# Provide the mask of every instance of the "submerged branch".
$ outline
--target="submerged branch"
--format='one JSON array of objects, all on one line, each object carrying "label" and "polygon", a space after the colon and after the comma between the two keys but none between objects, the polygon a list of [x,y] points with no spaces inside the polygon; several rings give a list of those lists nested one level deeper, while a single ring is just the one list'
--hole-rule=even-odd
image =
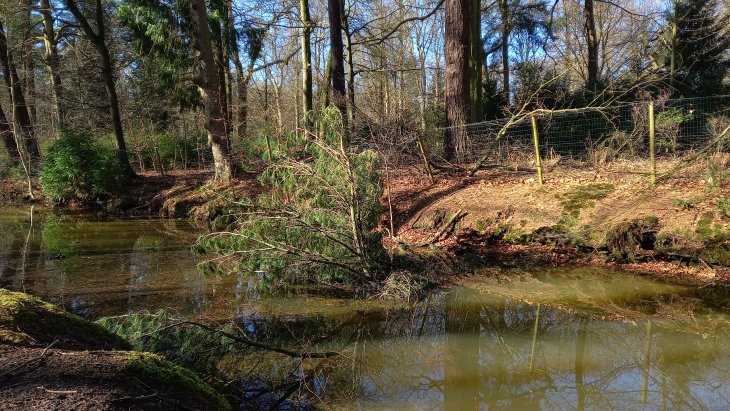
[{"label": "submerged branch", "polygon": [[304,352],[294,351],[279,347],[273,346],[252,340],[244,336],[235,334],[215,328],[205,324],[188,320],[183,321],[160,328],[158,332],[167,329],[178,327],[185,325],[192,325],[223,336],[237,342],[248,346],[282,354],[295,358],[327,358],[340,355],[340,353],[335,351],[319,352]]}]

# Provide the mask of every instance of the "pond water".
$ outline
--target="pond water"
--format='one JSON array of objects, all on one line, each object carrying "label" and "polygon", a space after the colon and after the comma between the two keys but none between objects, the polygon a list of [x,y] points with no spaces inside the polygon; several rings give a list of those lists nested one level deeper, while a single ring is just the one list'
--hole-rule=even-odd
[{"label": "pond water", "polygon": [[625,273],[589,268],[542,269],[529,272],[508,271],[502,276],[475,276],[462,285],[432,293],[426,300],[414,306],[297,295],[269,296],[259,294],[245,277],[202,276],[196,268],[197,259],[189,253],[191,243],[204,232],[185,221],[148,219],[113,220],[93,215],[65,215],[27,210],[0,210],[0,286],[36,295],[90,319],[169,307],[183,316],[206,316],[237,321],[255,339],[295,349],[342,350],[343,355],[327,359],[297,360],[266,353],[227,357],[225,366],[237,370],[257,369],[265,379],[280,381],[294,374],[305,383],[292,399],[330,409],[730,409],[730,299],[723,289],[697,289],[661,284]]}]

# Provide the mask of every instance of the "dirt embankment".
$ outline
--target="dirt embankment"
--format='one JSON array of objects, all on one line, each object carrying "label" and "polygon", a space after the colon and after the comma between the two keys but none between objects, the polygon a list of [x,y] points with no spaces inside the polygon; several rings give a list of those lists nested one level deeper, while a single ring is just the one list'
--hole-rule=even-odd
[{"label": "dirt embankment", "polygon": [[225,410],[231,408],[227,400],[192,372],[171,363],[158,355],[131,351],[128,343],[99,326],[28,295],[0,289],[0,409],[45,410],[122,410],[137,409],[156,410],[179,409],[208,409]]},{"label": "dirt embankment", "polygon": [[[476,253],[483,262],[511,265],[559,265],[572,263],[610,265],[678,282],[707,283],[730,283],[730,182],[677,175],[660,181],[655,188],[651,186],[646,175],[600,173],[590,170],[554,170],[541,186],[530,171],[481,170],[474,177],[466,177],[464,173],[439,175],[435,185],[430,185],[426,176],[410,170],[392,171],[386,193],[391,192],[394,241],[411,247],[429,245],[457,253]],[[390,232],[389,215],[382,224]]]}]

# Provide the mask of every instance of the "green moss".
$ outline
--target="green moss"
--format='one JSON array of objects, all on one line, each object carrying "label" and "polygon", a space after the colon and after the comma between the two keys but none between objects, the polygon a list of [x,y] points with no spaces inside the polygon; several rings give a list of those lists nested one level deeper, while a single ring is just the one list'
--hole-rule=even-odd
[{"label": "green moss", "polygon": [[532,242],[533,238],[531,234],[527,233],[521,228],[513,227],[509,227],[502,237],[503,241],[513,244],[528,244]]},{"label": "green moss", "polygon": [[221,394],[216,391],[199,377],[189,370],[171,363],[165,360],[160,356],[155,354],[134,352],[130,353],[130,357],[127,369],[132,375],[143,380],[150,380],[157,384],[165,386],[173,386],[182,388],[191,396],[203,404],[207,404],[206,409],[227,410],[232,410],[231,406]]},{"label": "green moss", "polygon": [[703,197],[696,197],[698,198],[682,199],[677,199],[673,200],[673,205],[680,210],[688,210],[692,209],[703,200]]},{"label": "green moss", "polygon": [[719,214],[721,218],[725,220],[730,218],[730,197],[722,197],[724,198],[717,199],[714,203],[717,208]]},{"label": "green moss", "polygon": [[697,224],[695,231],[700,241],[706,244],[722,242],[730,238],[730,232],[725,230],[722,224],[715,222],[715,213],[711,211],[708,211],[703,213]]},{"label": "green moss", "polygon": [[29,345],[35,344],[48,345],[55,341],[58,348],[88,349],[130,349],[129,344],[121,338],[105,330],[100,326],[27,294],[0,289],[0,342],[17,345]]},{"label": "green moss", "polygon": [[474,228],[479,232],[485,232],[487,229],[492,223],[492,219],[488,217],[483,220],[481,219],[477,220],[474,224]]},{"label": "green moss", "polygon": [[0,329],[0,343],[3,343],[15,345],[32,345],[33,341],[28,335],[16,331],[5,329]]},{"label": "green moss", "polygon": [[603,199],[616,189],[611,183],[596,183],[583,186],[581,186],[560,195],[555,196],[560,202],[564,210],[564,214],[572,216],[576,218],[578,217],[582,209],[593,207],[595,204],[595,200]]}]

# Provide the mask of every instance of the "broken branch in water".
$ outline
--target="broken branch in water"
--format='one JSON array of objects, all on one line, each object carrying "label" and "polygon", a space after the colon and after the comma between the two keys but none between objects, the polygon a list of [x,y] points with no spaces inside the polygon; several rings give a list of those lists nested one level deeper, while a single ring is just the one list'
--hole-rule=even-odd
[{"label": "broken branch in water", "polygon": [[294,351],[279,347],[273,346],[252,340],[244,336],[235,334],[214,328],[205,324],[193,321],[186,320],[160,328],[158,332],[167,329],[187,325],[196,326],[211,332],[219,334],[242,344],[253,347],[283,354],[295,358],[327,358],[339,355],[341,353],[332,351],[324,352],[302,352]]}]

